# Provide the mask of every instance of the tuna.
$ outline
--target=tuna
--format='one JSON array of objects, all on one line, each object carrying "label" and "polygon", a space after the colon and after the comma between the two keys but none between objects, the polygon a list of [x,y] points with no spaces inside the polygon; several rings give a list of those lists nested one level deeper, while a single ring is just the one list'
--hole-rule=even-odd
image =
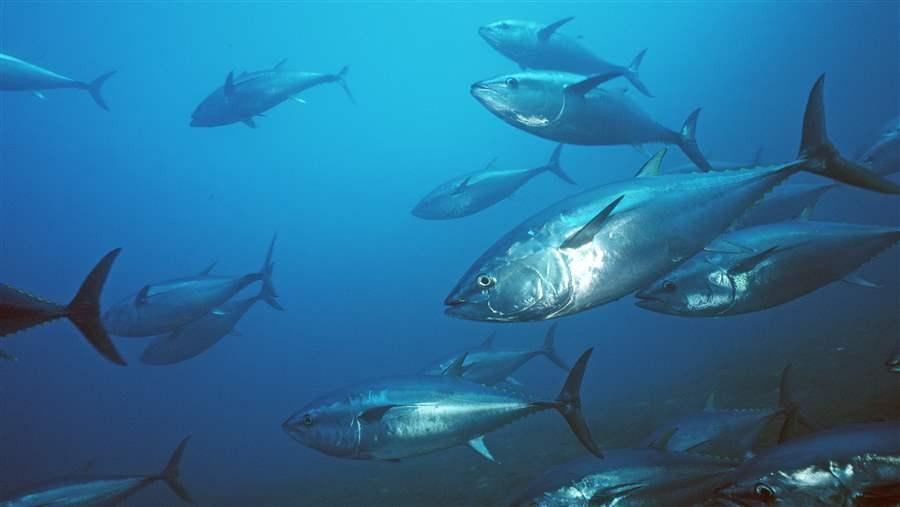
[{"label": "tuna", "polygon": [[621,298],[648,285],[684,263],[730,227],[748,209],[779,183],[801,170],[815,172],[840,181],[883,193],[900,194],[900,187],[841,157],[824,133],[823,75],[812,89],[806,111],[799,159],[786,164],[731,172],[658,175],[663,149],[631,180],[603,185],[559,202],[534,215],[501,238],[471,266],[445,300],[447,315],[471,320],[509,322],[544,320],[574,314]]},{"label": "tuna", "polygon": [[567,183],[576,184],[560,167],[559,160],[562,145],[558,145],[547,164],[533,169],[517,170],[499,170],[493,169],[494,160],[483,170],[456,177],[440,185],[423,198],[412,211],[413,216],[426,219],[451,219],[465,217],[484,210],[509,197],[522,186],[536,176],[545,172],[551,172]]},{"label": "tuna", "polygon": [[329,394],[312,402],[286,420],[282,426],[286,433],[300,443],[335,458],[395,461],[467,444],[480,455],[489,460],[495,460],[483,441],[485,435],[526,416],[549,409],[555,409],[561,413],[583,446],[596,456],[602,456],[581,413],[580,388],[587,363],[593,349],[589,349],[579,357],[556,400],[538,401],[462,379],[465,355],[461,356],[439,377],[423,376],[395,377],[366,383]]},{"label": "tuna", "polygon": [[114,345],[100,319],[100,295],[113,263],[122,249],[115,249],[104,256],[91,271],[85,279],[76,295],[68,305],[62,305],[49,301],[16,288],[0,284],[0,336],[4,336],[62,318],[68,318],[96,350],[107,359],[119,365],[126,364]]},{"label": "tuna", "polygon": [[187,491],[181,483],[179,468],[182,455],[190,437],[186,437],[176,448],[165,468],[159,474],[85,477],[69,476],[29,490],[0,501],[0,507],[87,506],[111,506],[120,504],[137,492],[158,481],[162,481],[179,497],[185,502],[194,503]]},{"label": "tuna", "polygon": [[900,116],[894,118],[886,124],[880,132],[878,140],[861,155],[859,159],[860,163],[870,167],[873,172],[884,175],[891,174],[900,171]]},{"label": "tuna", "polygon": [[489,336],[480,346],[467,349],[449,357],[440,359],[431,364],[420,372],[425,375],[442,375],[463,352],[467,356],[463,365],[463,379],[486,385],[496,385],[502,382],[519,383],[510,376],[521,367],[535,357],[543,356],[563,371],[568,371],[570,368],[555,350],[555,333],[557,323],[553,323],[548,330],[542,347],[535,350],[501,350],[493,347],[494,335]]},{"label": "tuna", "polygon": [[277,310],[283,311],[283,307],[278,302],[270,284],[263,284],[259,293],[254,297],[230,300],[201,318],[186,325],[171,333],[157,338],[142,353],[141,360],[144,364],[155,365],[170,365],[185,361],[201,354],[216,344],[227,335],[233,333],[235,326],[255,303],[261,300]]},{"label": "tuna", "polygon": [[303,91],[322,84],[338,83],[353,101],[352,96],[346,83],[347,67],[342,68],[337,74],[327,74],[286,70],[284,67],[286,60],[282,60],[271,69],[249,73],[244,72],[236,77],[232,71],[227,75],[224,85],[218,88],[199,104],[192,116],[191,127],[215,127],[241,122],[252,128],[257,128],[254,118],[287,100],[292,99],[303,102],[299,95]]},{"label": "tuna", "polygon": [[209,273],[212,266],[196,276],[181,278],[144,286],[137,294],[124,298],[108,309],[103,316],[104,327],[113,335],[135,337],[153,336],[173,332],[213,311],[249,285],[260,280],[269,294],[276,294],[271,279],[273,250],[276,237],[272,238],[267,254],[266,259],[260,272],[234,277],[214,276]]},{"label": "tuna", "polygon": [[102,95],[101,90],[107,79],[113,75],[115,71],[109,72],[102,75],[89,83],[75,80],[11,56],[0,53],[0,91],[30,91],[38,97],[44,99],[42,91],[54,89],[78,89],[87,91],[99,107],[106,111],[109,109]]},{"label": "tuna", "polygon": [[732,472],[726,484],[718,489],[718,496],[725,505],[746,507],[771,505],[812,506],[887,506],[900,504],[900,422],[882,422],[847,426],[811,434],[764,451]]},{"label": "tuna", "polygon": [[614,73],[599,74],[586,77],[581,75],[554,71],[528,71],[496,77],[471,85],[471,94],[493,114],[510,125],[540,137],[562,143],[582,145],[640,145],[646,143],[676,144],[703,171],[713,170],[697,146],[695,134],[699,109],[694,110],[688,117],[679,131],[672,130],[658,123],[621,90],[597,88],[602,84],[618,75]]},{"label": "tuna", "polygon": [[573,17],[567,17],[546,25],[531,21],[517,20],[501,20],[479,28],[479,33],[486,42],[503,55],[517,63],[524,69],[556,70],[585,75],[600,74],[613,74],[624,77],[644,95],[653,96],[639,78],[639,67],[646,51],[642,50],[634,58],[628,67],[613,64],[592,53],[575,39],[559,31],[560,27],[574,19]]},{"label": "tuna", "polygon": [[801,424],[812,431],[812,425],[800,412],[792,393],[793,389],[790,364],[782,371],[779,403],[777,407],[765,409],[719,409],[714,406],[714,398],[711,394],[703,411],[680,418],[664,425],[646,439],[648,444],[657,440],[663,435],[674,432],[667,445],[667,449],[672,450],[733,457],[742,459],[752,455],[754,444],[767,424],[779,416],[785,416],[779,435],[780,443],[788,439],[795,424]]},{"label": "tuna", "polygon": [[725,234],[687,262],[637,294],[638,306],[649,310],[673,315],[702,317],[734,315],[764,310],[795,300],[833,282],[843,279],[854,284],[872,287],[871,283],[852,274],[861,266],[900,240],[900,228],[856,225],[801,220],[749,228]]},{"label": "tuna", "polygon": [[799,219],[808,219],[811,215],[820,198],[829,191],[837,187],[837,184],[785,184],[764,197],[762,201],[749,209],[738,219],[733,228],[738,229]]},{"label": "tuna", "polygon": [[666,448],[665,435],[661,440],[648,447],[607,450],[603,460],[586,457],[552,468],[532,481],[510,504],[514,507],[643,507],[656,506],[660,507],[698,505],[714,494],[737,464],[725,459],[683,452],[676,452]]}]

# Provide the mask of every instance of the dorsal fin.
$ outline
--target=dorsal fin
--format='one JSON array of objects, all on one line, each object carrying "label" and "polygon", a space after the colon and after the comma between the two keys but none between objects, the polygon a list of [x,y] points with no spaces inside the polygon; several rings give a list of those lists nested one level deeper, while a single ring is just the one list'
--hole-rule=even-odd
[{"label": "dorsal fin", "polygon": [[586,78],[581,81],[567,85],[565,88],[566,93],[579,96],[583,96],[591,90],[603,83],[617,77],[621,76],[621,73],[608,73],[604,74],[593,75]]},{"label": "dorsal fin", "polygon": [[704,410],[706,412],[711,412],[716,410],[715,407],[715,394],[714,392],[709,394],[707,398],[705,403]]},{"label": "dorsal fin", "polygon": [[665,451],[673,435],[679,430],[675,427],[661,434],[661,435],[648,445],[649,448]]},{"label": "dorsal fin", "polygon": [[645,163],[636,174],[635,177],[641,177],[658,176],[661,172],[661,163],[664,156],[667,152],[667,148],[664,147],[655,154],[649,159]]},{"label": "dorsal fin", "polygon": [[555,31],[565,24],[574,19],[574,16],[564,18],[549,24],[543,28],[539,30],[537,36],[539,41],[546,42],[552,36]]},{"label": "dorsal fin", "polygon": [[284,58],[274,65],[271,70],[274,71],[280,70],[283,67],[287,60],[287,58]]},{"label": "dorsal fin", "polygon": [[763,148],[761,145],[756,151],[754,155],[753,162],[752,160],[753,167],[757,167],[762,165],[762,158]]},{"label": "dorsal fin", "polygon": [[137,294],[135,298],[135,306],[140,306],[146,303],[147,301],[150,285],[145,285]]},{"label": "dorsal fin", "polygon": [[210,275],[211,272],[216,265],[218,261],[213,261],[212,263],[198,274],[198,276],[205,276]]},{"label": "dorsal fin", "polygon": [[464,370],[463,364],[469,352],[464,352],[451,363],[442,373],[444,376],[461,378],[463,376]]},{"label": "dorsal fin", "polygon": [[776,245],[756,254],[748,256],[738,262],[728,270],[730,275],[752,271],[755,267],[778,249],[779,247]]},{"label": "dorsal fin", "polygon": [[496,334],[496,332],[492,332],[482,343],[482,347],[485,348],[489,349],[493,347],[493,342],[495,338]]},{"label": "dorsal fin", "polygon": [[616,199],[599,213],[589,222],[573,235],[563,242],[560,248],[565,249],[577,248],[592,241],[594,237],[599,231],[603,224],[624,197],[624,193]]},{"label": "dorsal fin", "polygon": [[234,73],[232,70],[226,77],[224,88],[224,94],[226,97],[230,97],[234,95]]}]

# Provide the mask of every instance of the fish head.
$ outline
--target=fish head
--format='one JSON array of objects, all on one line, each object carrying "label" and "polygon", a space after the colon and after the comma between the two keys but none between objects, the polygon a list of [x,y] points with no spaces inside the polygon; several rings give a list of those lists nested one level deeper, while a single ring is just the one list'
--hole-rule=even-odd
[{"label": "fish head", "polygon": [[545,248],[533,237],[522,242],[518,242],[507,248],[492,248],[468,270],[445,300],[446,315],[471,320],[507,322],[535,321],[552,318],[570,302],[573,291],[571,276],[567,264],[557,249]]},{"label": "fish head", "polygon": [[638,299],[636,305],[647,310],[673,315],[698,316],[714,316],[724,313],[733,306],[735,298],[734,281],[726,270],[704,259],[697,257],[635,294]]},{"label": "fish head", "polygon": [[480,36],[492,47],[503,55],[516,61],[527,52],[535,49],[538,42],[538,32],[541,27],[537,23],[519,20],[500,20],[481,27],[478,31]]},{"label": "fish head", "polygon": [[534,72],[524,72],[500,76],[475,83],[471,87],[470,91],[474,98],[495,115],[508,123],[521,128],[536,129],[550,126],[557,121],[562,114],[565,106],[565,88],[566,80],[556,78],[558,73]]},{"label": "fish head", "polygon": [[228,101],[224,93],[223,89],[220,88],[212,93],[197,106],[192,114],[190,126],[195,127],[209,127],[225,125],[237,120],[231,118],[229,112]]},{"label": "fish head", "polygon": [[717,490],[717,496],[728,505],[751,506],[782,505],[850,505],[844,500],[850,500],[851,494],[828,468],[812,465],[798,470],[769,472],[759,477],[748,476],[743,479],[735,481]]},{"label": "fish head", "polygon": [[455,216],[453,204],[451,199],[437,195],[433,195],[429,194],[417,203],[411,212],[413,216],[424,219],[434,219],[451,218]]},{"label": "fish head", "polygon": [[314,449],[327,455],[338,457],[353,457],[357,456],[360,440],[360,430],[359,423],[352,410],[348,400],[335,396],[321,398],[309,404],[285,420],[282,425],[283,430],[292,438],[304,446]]}]

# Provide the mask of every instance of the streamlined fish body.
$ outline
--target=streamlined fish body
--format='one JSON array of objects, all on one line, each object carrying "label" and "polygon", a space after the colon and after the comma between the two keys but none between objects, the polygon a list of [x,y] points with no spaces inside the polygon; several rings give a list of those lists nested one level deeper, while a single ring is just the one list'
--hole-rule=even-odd
[{"label": "streamlined fish body", "polygon": [[88,83],[72,79],[6,54],[0,53],[0,91],[30,91],[43,98],[41,91],[55,89],[78,89],[87,91],[98,106],[105,110],[110,110],[101,94],[101,89],[106,80],[115,73],[115,71],[107,73]]}]

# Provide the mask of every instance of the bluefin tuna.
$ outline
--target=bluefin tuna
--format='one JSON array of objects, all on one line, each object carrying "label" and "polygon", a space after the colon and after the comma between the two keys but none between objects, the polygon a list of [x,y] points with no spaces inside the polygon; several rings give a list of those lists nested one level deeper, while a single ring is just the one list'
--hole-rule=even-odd
[{"label": "bluefin tuna", "polygon": [[592,349],[588,349],[575,363],[556,401],[538,401],[462,379],[464,354],[441,377],[423,376],[396,377],[367,383],[335,392],[314,401],[287,419],[282,426],[286,433],[300,443],[328,455],[340,458],[395,461],[467,444],[480,455],[489,460],[495,460],[482,439],[487,434],[526,416],[549,409],[556,409],[561,413],[583,446],[596,456],[602,456],[581,413],[580,386]]},{"label": "bluefin tuna", "polygon": [[162,481],[179,497],[186,502],[194,503],[181,481],[179,468],[182,455],[190,437],[186,437],[176,448],[165,468],[159,474],[91,477],[68,476],[62,479],[32,488],[0,501],[0,507],[91,506],[113,506],[122,503],[137,492],[158,481]]},{"label": "bluefin tuna", "polygon": [[820,198],[826,193],[839,186],[835,184],[785,184],[764,197],[762,201],[750,208],[738,220],[732,228],[738,229],[799,219],[808,219],[812,214]]},{"label": "bluefin tuna", "polygon": [[234,327],[257,301],[264,301],[276,310],[283,311],[283,307],[277,301],[270,284],[263,284],[258,295],[248,298],[232,299],[199,319],[186,325],[171,333],[157,338],[142,353],[141,360],[144,364],[155,365],[170,365],[185,361],[201,354],[212,347],[228,334],[233,333]]},{"label": "bluefin tuna", "polygon": [[276,237],[272,238],[267,254],[266,259],[260,272],[236,277],[214,276],[210,274],[208,268],[196,276],[181,278],[144,286],[134,295],[124,298],[109,308],[102,317],[106,328],[112,335],[136,337],[153,336],[173,332],[202,317],[222,305],[247,286],[260,280],[270,293],[276,294],[271,279],[273,250]]},{"label": "bluefin tuna", "polygon": [[638,306],[652,311],[674,315],[703,317],[735,315],[768,309],[794,300],[841,279],[860,285],[873,286],[852,272],[900,240],[900,229],[893,227],[869,226],[799,220],[749,228],[725,234],[684,264],[636,294]]},{"label": "bluefin tuna", "polygon": [[532,481],[510,504],[514,507],[643,507],[656,506],[660,507],[698,505],[713,495],[718,488],[724,485],[728,474],[737,464],[730,460],[697,454],[671,451],[664,438],[645,448],[612,449],[605,452],[605,459],[583,458],[552,468]]},{"label": "bluefin tuna", "polygon": [[471,320],[509,322],[544,320],[574,314],[621,298],[648,285],[679,266],[731,226],[750,206],[782,181],[801,170],[815,172],[843,182],[886,193],[900,194],[900,186],[842,158],[824,132],[823,75],[812,88],[806,110],[799,159],[784,165],[729,172],[648,176],[658,174],[663,149],[631,180],[601,186],[556,203],[526,220],[500,239],[471,266],[445,300],[447,315]]},{"label": "bluefin tuna", "polygon": [[812,431],[813,426],[801,412],[793,394],[793,383],[790,364],[783,371],[781,377],[779,402],[777,407],[762,409],[721,409],[715,407],[713,394],[709,396],[704,410],[669,422],[658,429],[645,440],[648,444],[657,440],[663,435],[674,432],[667,445],[667,449],[675,451],[685,451],[744,459],[753,454],[753,447],[759,436],[768,423],[779,416],[784,416],[784,421],[779,432],[779,442],[786,441],[791,435],[791,431],[797,423]]},{"label": "bluefin tuna", "polygon": [[615,73],[600,74],[587,77],[576,74],[551,71],[528,71],[496,77],[471,85],[471,94],[493,114],[510,125],[540,137],[567,144],[588,145],[638,145],[646,143],[676,144],[703,171],[713,170],[697,146],[695,134],[699,109],[694,110],[688,117],[679,131],[672,130],[658,123],[621,90],[606,89],[597,87],[615,77]]},{"label": "bluefin tuna", "polygon": [[44,99],[42,91],[54,89],[78,89],[87,91],[98,106],[107,111],[109,109],[100,91],[107,79],[113,75],[115,71],[109,72],[102,75],[89,83],[75,80],[14,57],[0,53],[0,91],[30,91],[39,98]]},{"label": "bluefin tuna", "polygon": [[533,169],[515,170],[498,170],[493,168],[494,160],[483,170],[456,177],[440,185],[423,198],[412,210],[412,215],[425,219],[452,219],[468,216],[490,207],[504,199],[508,198],[522,186],[536,176],[545,172],[551,172],[567,183],[576,184],[561,168],[559,161],[562,145],[558,145],[547,164]]},{"label": "bluefin tuna", "polygon": [[585,75],[602,74],[613,74],[624,77],[630,81],[632,85],[644,94],[653,97],[639,77],[639,67],[646,52],[642,50],[636,55],[628,67],[613,64],[596,55],[582,45],[575,39],[559,31],[560,27],[574,19],[574,17],[567,17],[546,25],[531,21],[519,20],[501,20],[479,28],[479,33],[486,42],[503,55],[517,63],[524,69],[555,70]]},{"label": "bluefin tuna", "polygon": [[304,102],[298,95],[303,91],[322,84],[331,83],[338,83],[353,101],[352,96],[346,83],[348,67],[344,67],[336,74],[327,74],[287,70],[284,68],[286,60],[282,60],[271,69],[249,73],[245,72],[235,77],[233,71],[227,75],[224,85],[218,88],[199,104],[192,115],[191,127],[215,127],[241,122],[252,128],[257,128],[254,118],[289,99]]},{"label": "bluefin tuna", "polygon": [[718,497],[725,505],[746,507],[771,505],[810,506],[900,506],[900,422],[885,422],[846,426],[811,434],[788,442],[765,451],[736,469],[729,478],[728,483],[718,490]]},{"label": "bluefin tuna", "polygon": [[860,156],[859,162],[871,168],[873,172],[884,175],[891,174],[900,171],[900,116],[897,116],[887,123],[880,132],[878,140]]},{"label": "bluefin tuna", "polygon": [[505,350],[493,348],[494,335],[489,336],[480,346],[460,351],[452,356],[440,359],[429,365],[420,372],[425,375],[442,375],[463,352],[466,358],[463,364],[463,379],[486,385],[494,385],[504,382],[519,384],[511,375],[532,359],[539,356],[543,356],[563,371],[568,371],[570,368],[555,350],[555,334],[557,323],[553,323],[548,330],[542,347],[535,350]]},{"label": "bluefin tuna", "polygon": [[119,365],[126,364],[115,347],[100,319],[100,296],[112,265],[121,249],[115,249],[104,256],[91,271],[85,279],[76,295],[68,305],[57,304],[16,288],[0,284],[0,336],[4,336],[45,323],[62,318],[68,318],[96,350],[107,359]]}]

